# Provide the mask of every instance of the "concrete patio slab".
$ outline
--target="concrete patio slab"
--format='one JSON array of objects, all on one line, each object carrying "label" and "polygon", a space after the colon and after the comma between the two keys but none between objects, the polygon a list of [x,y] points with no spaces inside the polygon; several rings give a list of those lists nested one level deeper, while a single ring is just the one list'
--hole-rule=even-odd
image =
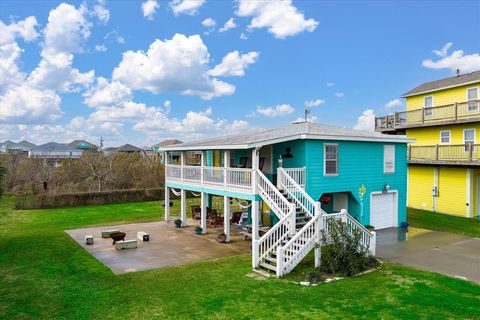
[{"label": "concrete patio slab", "polygon": [[408,233],[396,227],[377,231],[377,256],[388,261],[409,265],[414,267],[480,283],[480,239],[461,235],[415,228],[410,228]]},{"label": "concrete patio slab", "polygon": [[[194,229],[198,222],[192,220],[187,223],[189,226],[182,228],[175,228],[173,222],[155,222],[107,226],[69,230],[64,231],[68,234],[86,250],[117,274],[160,268],[164,267],[241,254],[250,252],[250,241],[244,241],[238,230],[232,227],[232,233],[231,242],[226,244],[218,243],[215,239],[222,228],[208,228],[206,235],[198,236],[194,234]],[[138,248],[132,249],[116,250],[111,239],[101,238],[101,230],[118,229],[126,234],[125,239],[136,239],[138,230],[150,233],[150,241],[146,242],[138,241]],[[94,235],[94,245],[86,245],[84,241],[85,235]]]}]

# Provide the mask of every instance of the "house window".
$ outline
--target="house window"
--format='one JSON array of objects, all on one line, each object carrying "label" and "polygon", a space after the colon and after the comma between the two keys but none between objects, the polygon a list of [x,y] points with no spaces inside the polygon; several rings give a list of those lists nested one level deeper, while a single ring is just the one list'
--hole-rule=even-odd
[{"label": "house window", "polygon": [[451,140],[451,131],[449,130],[445,131],[440,131],[440,143],[443,144],[450,144]]},{"label": "house window", "polygon": [[474,129],[465,129],[464,132],[464,136],[465,152],[469,152],[470,148],[475,144],[475,138],[476,130]]},{"label": "house window", "polygon": [[393,145],[384,145],[384,173],[395,173],[395,146]]},{"label": "house window", "polygon": [[430,116],[432,115],[433,101],[433,96],[428,96],[424,97],[424,115],[426,116]]},{"label": "house window", "polygon": [[325,144],[324,149],[324,165],[325,175],[338,175],[338,145],[336,144]]},{"label": "house window", "polygon": [[479,104],[478,99],[478,88],[469,88],[471,89],[467,89],[468,111],[478,111]]}]

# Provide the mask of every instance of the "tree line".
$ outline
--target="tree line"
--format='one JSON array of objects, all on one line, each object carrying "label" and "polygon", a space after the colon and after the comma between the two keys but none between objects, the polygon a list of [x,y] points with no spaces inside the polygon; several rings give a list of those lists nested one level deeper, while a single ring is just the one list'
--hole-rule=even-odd
[{"label": "tree line", "polygon": [[[17,194],[45,194],[52,195],[68,193],[107,191],[131,189],[140,189],[161,188],[164,183],[164,168],[159,162],[148,157],[137,153],[119,153],[107,155],[100,152],[84,152],[80,159],[66,159],[56,163],[46,159],[30,158],[17,154],[9,154],[1,155],[0,163],[0,195],[3,184],[6,192]],[[5,171],[4,183],[1,185],[2,169],[2,163]]]}]

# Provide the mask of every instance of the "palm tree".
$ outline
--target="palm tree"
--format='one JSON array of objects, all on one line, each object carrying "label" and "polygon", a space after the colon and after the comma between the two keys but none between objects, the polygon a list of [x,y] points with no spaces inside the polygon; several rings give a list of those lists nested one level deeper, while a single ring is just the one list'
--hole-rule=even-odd
[{"label": "palm tree", "polygon": [[5,183],[5,179],[7,170],[6,166],[2,163],[0,161],[0,199],[4,191]]}]

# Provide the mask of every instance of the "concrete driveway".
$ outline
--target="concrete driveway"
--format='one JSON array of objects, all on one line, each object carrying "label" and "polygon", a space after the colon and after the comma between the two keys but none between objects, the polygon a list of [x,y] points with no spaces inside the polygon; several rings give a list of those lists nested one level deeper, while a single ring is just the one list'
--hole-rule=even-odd
[{"label": "concrete driveway", "polygon": [[397,228],[389,228],[377,231],[377,256],[382,259],[392,262],[399,263],[442,274],[475,282],[480,284],[480,238],[476,238],[455,234],[415,228],[409,228],[409,233]]}]

